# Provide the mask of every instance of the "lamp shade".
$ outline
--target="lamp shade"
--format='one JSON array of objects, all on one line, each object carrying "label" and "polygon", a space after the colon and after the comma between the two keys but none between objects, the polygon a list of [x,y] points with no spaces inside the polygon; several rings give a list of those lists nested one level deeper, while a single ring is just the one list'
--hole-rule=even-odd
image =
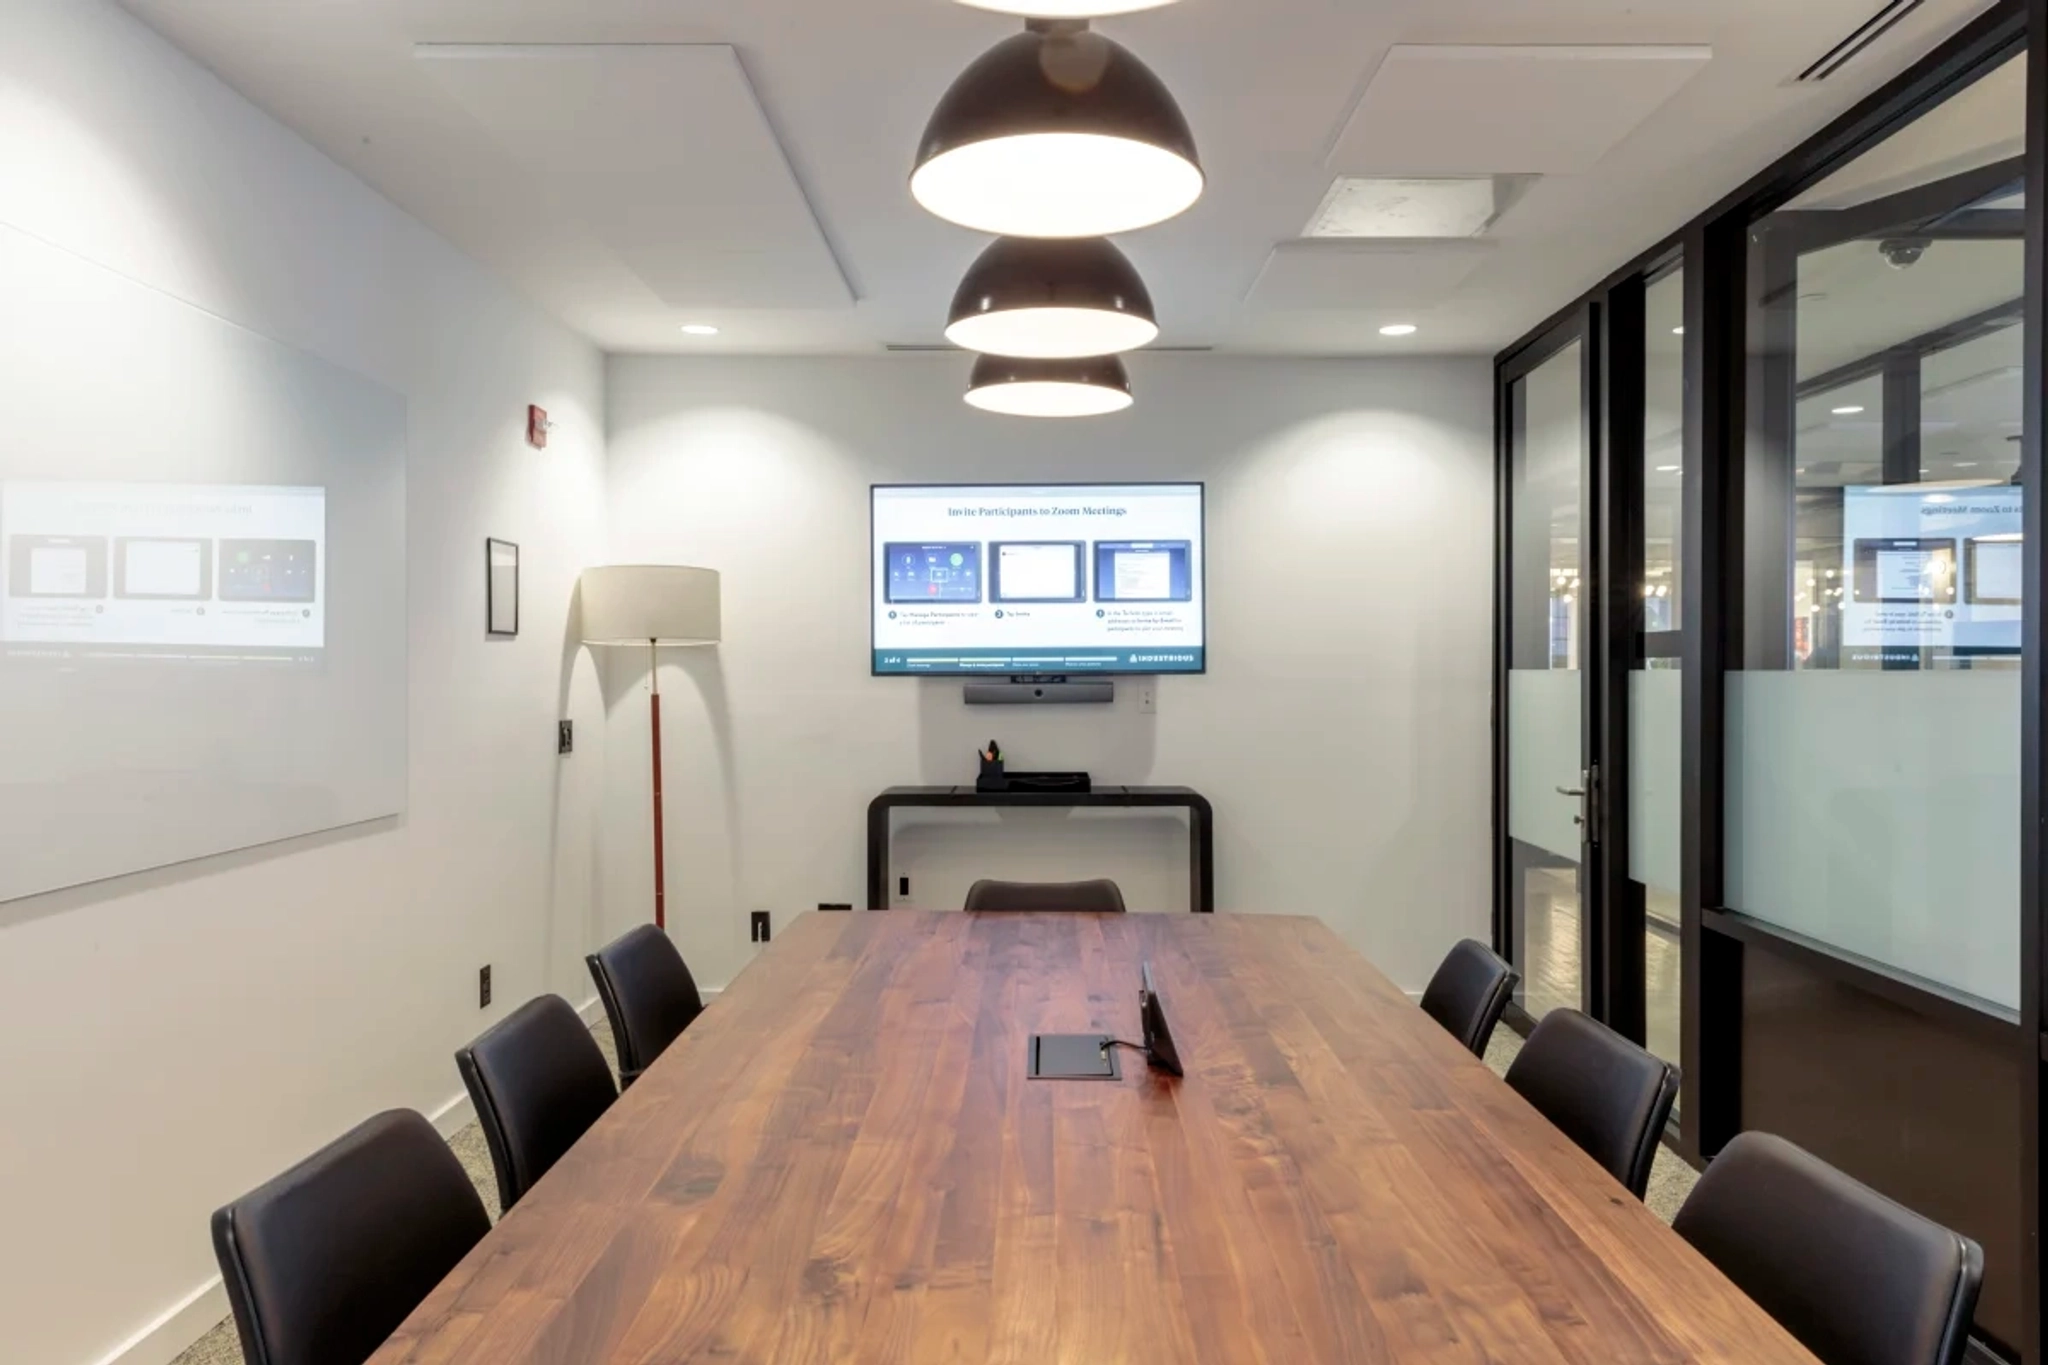
[{"label": "lamp shade", "polygon": [[693,567],[642,565],[596,567],[585,570],[581,577],[582,640],[597,646],[659,645],[684,646],[716,644],[723,638],[719,572]]},{"label": "lamp shade", "polygon": [[1114,354],[1147,345],[1160,334],[1151,297],[1136,269],[1116,245],[1103,238],[1058,240],[1002,237],[988,248],[965,275],[951,307],[946,337],[955,344],[972,351],[1018,357],[1061,358]]},{"label": "lamp shade", "polygon": [[1102,416],[1131,407],[1134,401],[1126,368],[1117,356],[1054,360],[983,356],[975,364],[965,400],[972,406],[995,414],[1032,417],[1069,417]]},{"label": "lamp shade", "polygon": [[1105,236],[1137,230],[1175,217],[1199,199],[1205,183],[1191,130],[1173,97],[1157,76],[1129,50],[1091,30],[1046,23],[999,43],[971,65],[943,96],[926,129],[911,182],[912,196],[936,217],[995,235],[1056,238]]}]

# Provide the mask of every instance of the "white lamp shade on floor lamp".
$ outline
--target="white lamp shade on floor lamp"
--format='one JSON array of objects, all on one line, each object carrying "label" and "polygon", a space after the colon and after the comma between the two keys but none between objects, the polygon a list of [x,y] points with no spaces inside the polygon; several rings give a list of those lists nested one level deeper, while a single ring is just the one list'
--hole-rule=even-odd
[{"label": "white lamp shade on floor lamp", "polygon": [[719,643],[722,637],[720,577],[716,570],[677,566],[637,565],[597,567],[585,570],[581,577],[583,642],[597,646],[699,646]]},{"label": "white lamp shade on floor lamp", "polygon": [[[702,646],[718,644],[722,637],[720,578],[717,571],[695,567],[639,565],[598,567],[585,570],[581,577],[582,641],[601,647],[647,647],[651,654],[661,646]],[[650,704],[654,857],[655,925],[665,930],[665,865],[659,677],[657,661],[650,657]]]}]

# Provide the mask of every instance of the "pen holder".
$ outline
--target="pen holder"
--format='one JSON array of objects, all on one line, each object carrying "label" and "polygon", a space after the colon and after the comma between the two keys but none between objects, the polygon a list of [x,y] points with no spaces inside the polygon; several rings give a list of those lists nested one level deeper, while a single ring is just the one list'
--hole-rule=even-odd
[{"label": "pen holder", "polygon": [[1008,780],[1005,774],[1004,762],[1000,759],[991,760],[984,756],[980,760],[980,771],[976,786],[978,792],[1001,792],[1008,790]]}]

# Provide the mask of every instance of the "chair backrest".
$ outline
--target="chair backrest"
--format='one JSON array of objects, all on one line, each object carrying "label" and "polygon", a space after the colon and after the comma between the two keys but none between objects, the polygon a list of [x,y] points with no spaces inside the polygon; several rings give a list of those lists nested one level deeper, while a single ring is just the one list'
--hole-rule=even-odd
[{"label": "chair backrest", "polygon": [[1645,1194],[1653,1159],[1678,1091],[1678,1071],[1673,1067],[1579,1011],[1560,1009],[1547,1014],[1537,1025],[1506,1073],[1508,1083],[1640,1199]]},{"label": "chair backrest", "polygon": [[1070,883],[1021,883],[986,880],[977,881],[969,891],[964,908],[968,911],[1067,912],[1124,913],[1126,908],[1120,889],[1113,880],[1101,879]]},{"label": "chair backrest", "polygon": [[663,929],[645,923],[586,958],[612,1030],[623,1084],[630,1085],[704,1011],[700,992],[685,962]]},{"label": "chair backrest", "polygon": [[1826,1365],[1955,1365],[1963,1356],[1983,1277],[1983,1253],[1976,1243],[1894,1202],[1782,1138],[1754,1132],[1736,1136],[1711,1163],[1675,1219],[1674,1228]]},{"label": "chair backrest", "polygon": [[489,1231],[489,1219],[474,1187],[449,1147],[426,1119],[410,1110],[377,1115],[319,1152],[212,1215],[212,1238],[247,1365],[362,1365]]},{"label": "chair backrest", "polygon": [[528,1002],[457,1054],[457,1063],[483,1129],[497,1176],[502,1210],[508,1212],[574,1144],[617,1098],[608,1063],[573,1008],[558,996],[544,995]]},{"label": "chair backrest", "polygon": [[1509,965],[1482,943],[1468,939],[1455,945],[1435,973],[1421,997],[1421,1007],[1476,1056],[1484,1056],[1488,1042],[1509,1001],[1519,976]]}]

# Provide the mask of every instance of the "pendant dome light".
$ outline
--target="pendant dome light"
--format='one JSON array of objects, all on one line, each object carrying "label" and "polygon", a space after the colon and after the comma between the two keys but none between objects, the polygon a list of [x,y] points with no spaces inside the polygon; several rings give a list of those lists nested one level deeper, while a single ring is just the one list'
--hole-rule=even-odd
[{"label": "pendant dome light", "polygon": [[1116,356],[1047,360],[982,355],[976,362],[965,401],[987,412],[1030,417],[1079,417],[1105,415],[1129,408],[1134,401],[1125,367]]},{"label": "pendant dome light", "polygon": [[966,273],[953,301],[945,334],[952,343],[973,351],[1014,357],[1065,358],[1115,354],[1150,344],[1160,333],[1148,289],[1126,255],[1104,238],[1056,240],[1005,237],[992,244]]},{"label": "pendant dome light", "polygon": [[996,45],[970,66],[942,98],[924,134],[910,186],[914,198],[932,214],[959,225],[997,235],[1048,238],[1102,237],[1147,227],[1179,215],[1200,197],[1205,183],[1191,131],[1173,97],[1156,75],[1126,48],[1089,30],[1085,22],[1033,20],[1024,32]]},{"label": "pendant dome light", "polygon": [[1176,0],[959,0],[962,4],[982,10],[1027,17],[1062,19],[1110,17],[1163,7]]}]

